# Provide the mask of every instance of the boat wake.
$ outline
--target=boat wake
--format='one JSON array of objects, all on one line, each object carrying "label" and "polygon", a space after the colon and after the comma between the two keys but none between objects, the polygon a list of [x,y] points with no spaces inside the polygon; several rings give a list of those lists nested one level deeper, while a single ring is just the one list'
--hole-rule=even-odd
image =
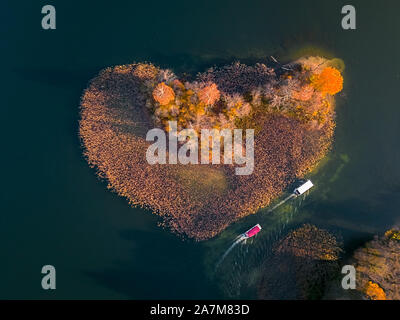
[{"label": "boat wake", "polygon": [[[237,298],[256,294],[257,286],[263,276],[264,266],[274,254],[274,247],[281,238],[289,232],[297,222],[293,219],[300,209],[309,189],[313,186],[312,182],[308,180],[281,201],[271,208],[261,211],[258,218],[264,227],[263,232],[259,233],[261,229],[261,225],[257,225],[244,234],[238,236],[218,261],[215,270],[219,280],[222,291],[230,298]],[[237,246],[247,240],[252,241],[257,233],[257,241],[252,242],[252,246]],[[291,199],[295,200],[284,209],[276,210]],[[232,255],[231,259],[226,259],[229,254]],[[222,263],[225,259],[230,263]],[[234,248],[239,248],[233,252]]]},{"label": "boat wake", "polygon": [[231,246],[225,252],[221,258],[218,262],[216,266],[216,270],[218,267],[229,253],[233,250],[234,247],[243,241],[245,241],[255,236],[260,232],[262,228],[260,224],[258,224],[256,225],[247,231],[243,234],[238,236]]},{"label": "boat wake", "polygon": [[295,194],[291,194],[288,196],[280,202],[273,207],[267,211],[267,213],[271,213],[272,212],[279,207],[291,199],[297,196]]},{"label": "boat wake", "polygon": [[218,269],[219,266],[230,252],[235,248],[238,244],[247,239],[248,238],[244,235],[240,235],[233,243],[225,252],[220,259],[216,265],[216,269]]}]

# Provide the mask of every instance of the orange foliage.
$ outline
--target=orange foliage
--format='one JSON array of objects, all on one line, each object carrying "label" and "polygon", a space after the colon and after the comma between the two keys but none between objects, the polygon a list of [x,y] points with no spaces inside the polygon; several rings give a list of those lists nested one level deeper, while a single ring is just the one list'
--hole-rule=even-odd
[{"label": "orange foliage", "polygon": [[372,282],[373,281],[369,281],[367,285],[365,290],[365,294],[372,300],[386,300],[386,295],[382,288],[377,284]]},{"label": "orange foliage", "polygon": [[311,79],[313,86],[318,90],[323,93],[327,93],[333,95],[339,92],[343,89],[343,78],[339,70],[331,67],[327,67],[318,75],[314,75]]},{"label": "orange foliage", "polygon": [[166,105],[171,102],[175,98],[175,94],[172,88],[167,85],[163,82],[157,85],[153,91],[153,98],[162,105]]},{"label": "orange foliage", "polygon": [[217,101],[218,101],[220,97],[220,93],[215,83],[213,83],[209,85],[200,90],[199,89],[198,95],[200,102],[201,102],[207,105],[212,105]]}]

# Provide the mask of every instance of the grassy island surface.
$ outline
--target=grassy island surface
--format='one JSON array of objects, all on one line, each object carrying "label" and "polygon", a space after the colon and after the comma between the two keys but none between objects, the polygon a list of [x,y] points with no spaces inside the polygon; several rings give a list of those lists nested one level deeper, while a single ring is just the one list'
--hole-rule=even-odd
[{"label": "grassy island surface", "polygon": [[[90,165],[96,168],[99,176],[106,179],[110,189],[127,198],[131,204],[148,208],[162,217],[165,225],[175,232],[197,240],[204,240],[215,236],[233,222],[266,206],[296,179],[313,169],[326,154],[331,146],[335,126],[334,95],[342,89],[343,82],[339,59],[328,60],[320,57],[305,57],[283,66],[275,62],[272,67],[260,63],[248,66],[237,62],[220,68],[213,67],[191,79],[178,78],[171,70],[164,70],[147,63],[123,65],[104,69],[92,81],[82,96],[81,107],[80,135],[86,157]],[[202,165],[162,164],[150,165],[146,160],[146,151],[150,143],[146,141],[146,132],[156,127],[169,131],[168,121],[177,121],[178,129],[191,128],[197,131],[204,128],[231,129],[255,129],[254,173],[247,176],[236,176],[232,165]]]}]

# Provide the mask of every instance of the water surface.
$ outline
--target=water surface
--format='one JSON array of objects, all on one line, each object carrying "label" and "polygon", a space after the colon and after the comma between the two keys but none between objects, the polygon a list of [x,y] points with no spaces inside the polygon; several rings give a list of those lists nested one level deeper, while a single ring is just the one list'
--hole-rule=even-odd
[{"label": "water surface", "polygon": [[[51,1],[57,11],[57,30],[43,31],[40,25],[42,1],[3,2],[1,13],[2,101],[2,168],[0,230],[1,249],[0,280],[0,298],[56,299],[67,298],[132,298],[136,299],[181,298],[224,298],[228,293],[218,285],[224,280],[211,275],[213,264],[236,232],[245,231],[253,222],[266,221],[262,213],[234,225],[218,238],[204,243],[185,242],[157,226],[158,218],[145,210],[130,208],[125,200],[108,191],[104,182],[99,180],[83,158],[78,135],[79,99],[89,80],[103,67],[137,61],[150,61],[178,72],[197,72],[211,65],[239,59],[264,59],[271,54],[283,60],[304,52],[320,52],[330,57],[340,57],[346,64],[344,94],[338,99],[336,140],[328,160],[313,177],[316,187],[307,199],[299,205],[291,223],[310,222],[340,234],[343,238],[347,254],[365,240],[399,222],[400,188],[400,112],[398,98],[400,80],[399,53],[399,1],[351,1],[357,10],[357,31],[343,31],[340,24],[343,1],[232,1],[176,1],[111,1],[81,2]],[[57,290],[50,292],[41,289],[41,267],[46,264],[55,265],[57,272]],[[239,292],[242,297],[254,297],[252,290]],[[240,248],[250,253],[257,245]],[[286,221],[277,221],[277,228]]]}]

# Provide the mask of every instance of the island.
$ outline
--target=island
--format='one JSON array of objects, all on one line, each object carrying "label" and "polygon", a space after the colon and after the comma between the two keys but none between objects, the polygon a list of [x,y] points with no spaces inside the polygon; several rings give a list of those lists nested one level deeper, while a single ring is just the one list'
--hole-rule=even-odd
[{"label": "island", "polygon": [[[274,58],[270,62],[247,65],[237,62],[225,66],[213,67],[196,75],[176,75],[173,71],[160,68],[150,63],[137,63],[105,68],[93,79],[82,95],[80,112],[79,133],[85,157],[100,177],[107,181],[109,189],[126,198],[131,205],[147,208],[161,217],[161,224],[177,234],[200,241],[214,237],[232,223],[267,206],[275,199],[293,182],[315,168],[328,152],[333,140],[335,125],[335,95],[343,89],[343,62],[339,59],[330,59],[314,56],[307,56],[283,65]],[[193,133],[205,129],[254,130],[254,167],[250,175],[237,175],[233,164],[177,164],[148,163],[146,153],[151,143],[146,140],[147,133],[155,127],[169,133],[171,121],[175,123],[178,130],[191,129]]]},{"label": "island", "polygon": [[264,300],[318,300],[323,298],[327,286],[336,278],[341,275],[340,260],[343,251],[341,241],[338,240],[336,236],[325,230],[309,224],[306,224],[296,229],[291,231],[273,246],[273,255],[266,258],[263,262],[261,280],[259,281],[257,293],[258,298]]},{"label": "island", "polygon": [[400,282],[399,278],[400,274],[400,228],[396,226],[391,229],[386,231],[384,235],[374,237],[374,239],[368,242],[362,247],[358,248],[354,253],[351,262],[355,266],[357,274],[357,290],[360,294],[362,299],[373,300],[400,300]]}]

